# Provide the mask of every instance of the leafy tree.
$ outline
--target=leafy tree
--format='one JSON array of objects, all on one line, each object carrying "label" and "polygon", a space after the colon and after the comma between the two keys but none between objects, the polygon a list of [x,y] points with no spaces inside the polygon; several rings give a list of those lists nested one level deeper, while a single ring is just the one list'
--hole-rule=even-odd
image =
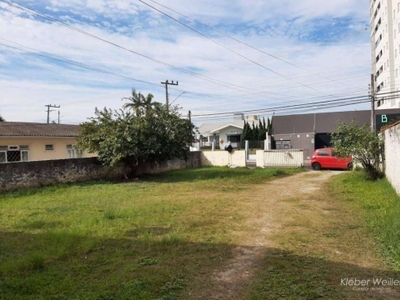
[{"label": "leafy tree", "polygon": [[0,114],[0,122],[5,122],[5,120]]},{"label": "leafy tree", "polygon": [[345,157],[352,156],[355,162],[359,162],[363,167],[368,177],[373,180],[383,177],[383,174],[380,168],[380,164],[384,156],[384,144],[380,137],[373,133],[368,125],[358,126],[353,123],[348,124],[340,123],[336,131],[331,134],[332,138],[331,143],[339,157]]},{"label": "leafy tree", "polygon": [[[166,109],[154,110],[150,113],[142,115],[144,111],[141,106],[134,106],[132,100],[132,105],[123,105],[125,109],[134,108],[134,112],[123,110],[117,111],[105,108],[103,110],[95,109],[95,117],[93,117],[87,122],[81,124],[80,134],[78,138],[78,147],[93,153],[98,153],[99,159],[104,165],[112,167],[123,166],[125,179],[134,173],[138,164],[145,162],[160,162],[175,158],[186,159],[189,151],[189,144],[193,138],[193,124],[188,120],[180,118],[178,111],[178,107],[172,107],[169,112]],[[140,93],[131,98],[137,102],[140,98]]]}]

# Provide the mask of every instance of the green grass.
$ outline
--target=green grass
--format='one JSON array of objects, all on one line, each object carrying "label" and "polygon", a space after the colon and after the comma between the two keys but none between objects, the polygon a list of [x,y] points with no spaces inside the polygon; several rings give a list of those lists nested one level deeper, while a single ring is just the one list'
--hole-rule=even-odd
[{"label": "green grass", "polygon": [[245,299],[253,300],[282,299],[304,300],[319,299],[397,299],[396,287],[392,288],[393,295],[388,292],[381,293],[372,291],[361,292],[351,287],[340,286],[341,278],[398,278],[400,274],[395,267],[387,263],[384,256],[380,253],[374,237],[378,237],[392,261],[397,261],[400,242],[398,217],[400,213],[400,200],[386,180],[376,182],[366,181],[361,172],[343,172],[343,174],[332,176],[329,182],[323,185],[314,193],[308,196],[300,195],[291,195],[282,200],[280,211],[274,211],[275,214],[282,215],[282,221],[279,228],[271,237],[274,247],[268,248],[264,257],[258,264],[259,268],[251,284]]},{"label": "green grass", "polygon": [[204,168],[144,176],[139,181],[119,183],[101,182],[55,186],[0,195],[0,299],[60,299],[100,299],[104,300],[131,299],[186,299],[182,294],[186,287],[195,285],[197,278],[211,272],[230,257],[234,247],[232,231],[240,230],[244,218],[242,202],[239,192],[251,189],[254,185],[302,171],[297,169],[252,169]]},{"label": "green grass", "polygon": [[375,181],[366,180],[365,175],[361,172],[351,172],[335,178],[332,182],[330,187],[333,195],[341,199],[345,202],[349,202],[360,210],[370,228],[374,233],[384,253],[399,271],[400,269],[400,198],[387,180],[388,179],[382,179]]}]

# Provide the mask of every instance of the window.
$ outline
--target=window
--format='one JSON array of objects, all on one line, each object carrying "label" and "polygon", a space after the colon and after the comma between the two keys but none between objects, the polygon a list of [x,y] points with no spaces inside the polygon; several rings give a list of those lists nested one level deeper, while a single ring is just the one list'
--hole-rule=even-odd
[{"label": "window", "polygon": [[320,151],[316,153],[318,154],[316,155],[321,156],[329,156],[329,152],[327,151]]},{"label": "window", "polygon": [[68,157],[71,158],[79,158],[83,156],[83,151],[80,149],[75,146],[77,145],[71,145],[71,144],[66,146],[67,150]]},{"label": "window", "polygon": [[54,150],[54,146],[51,144],[47,144],[49,145],[45,145],[45,149],[46,151],[50,151]]},{"label": "window", "polygon": [[227,137],[228,141],[230,141],[232,143],[240,143],[240,135],[231,135]]},{"label": "window", "polygon": [[16,162],[29,161],[29,146],[25,145],[11,145],[7,146],[5,145],[1,145],[0,148],[0,163],[12,162]]},{"label": "window", "polygon": [[277,141],[275,142],[276,146],[276,149],[290,149],[291,147],[291,141],[289,140],[279,140],[281,141]]}]

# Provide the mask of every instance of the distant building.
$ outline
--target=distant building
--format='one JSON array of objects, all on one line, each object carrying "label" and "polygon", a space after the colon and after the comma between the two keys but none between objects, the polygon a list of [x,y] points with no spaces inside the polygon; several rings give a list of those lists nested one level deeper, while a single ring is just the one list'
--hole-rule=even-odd
[{"label": "distant building", "polygon": [[79,125],[55,124],[29,123],[25,122],[0,122],[0,163],[44,160],[61,159],[84,157],[92,157],[98,155],[85,153],[76,147],[76,139],[79,134]]},{"label": "distant building", "polygon": [[372,57],[372,71],[376,95],[376,109],[385,109],[400,108],[400,18],[400,4],[399,0],[370,0],[370,21],[371,35]]},{"label": "distant building", "polygon": [[[292,115],[272,116],[272,129],[273,149],[303,149],[305,163],[310,160],[314,150],[320,148],[329,147],[331,142],[331,138],[330,134],[337,129],[339,122],[348,124],[354,120],[355,124],[362,126],[366,124],[370,126],[371,118],[371,111],[365,110],[363,111],[351,111],[339,112],[319,113]],[[382,127],[400,118],[400,108],[393,110],[380,110],[376,112],[375,121],[377,132]]]},{"label": "distant building", "polygon": [[201,146],[210,146],[214,142],[216,148],[225,149],[229,144],[234,148],[240,147],[241,137],[243,130],[245,121],[252,126],[254,122],[257,126],[260,117],[252,115],[246,117],[241,113],[237,113],[239,114],[235,114],[234,119],[231,121],[212,123],[205,123],[201,125],[198,129],[199,135],[200,133]]}]

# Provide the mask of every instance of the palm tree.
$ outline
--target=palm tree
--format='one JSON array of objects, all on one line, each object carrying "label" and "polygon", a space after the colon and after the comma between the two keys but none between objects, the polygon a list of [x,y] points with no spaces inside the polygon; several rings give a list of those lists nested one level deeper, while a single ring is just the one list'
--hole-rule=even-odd
[{"label": "palm tree", "polygon": [[145,110],[146,114],[148,114],[152,111],[155,104],[155,102],[152,102],[152,101],[154,97],[150,92],[145,99],[143,95],[142,102],[142,103]]},{"label": "palm tree", "polygon": [[143,99],[144,98],[142,94],[135,91],[135,89],[132,89],[132,96],[130,97],[125,97],[121,99],[123,100],[127,100],[131,102],[126,103],[123,105],[123,109],[133,110],[136,114],[136,116],[140,118],[142,110],[143,104],[142,98]]},{"label": "palm tree", "polygon": [[134,88],[132,91],[132,96],[130,97],[125,97],[121,99],[123,100],[127,100],[131,102],[129,102],[124,104],[123,107],[125,109],[129,109],[133,110],[138,118],[140,118],[144,111],[147,115],[153,108],[153,106],[158,102],[151,102],[154,97],[152,94],[148,94],[145,98],[141,93],[137,93]]}]

